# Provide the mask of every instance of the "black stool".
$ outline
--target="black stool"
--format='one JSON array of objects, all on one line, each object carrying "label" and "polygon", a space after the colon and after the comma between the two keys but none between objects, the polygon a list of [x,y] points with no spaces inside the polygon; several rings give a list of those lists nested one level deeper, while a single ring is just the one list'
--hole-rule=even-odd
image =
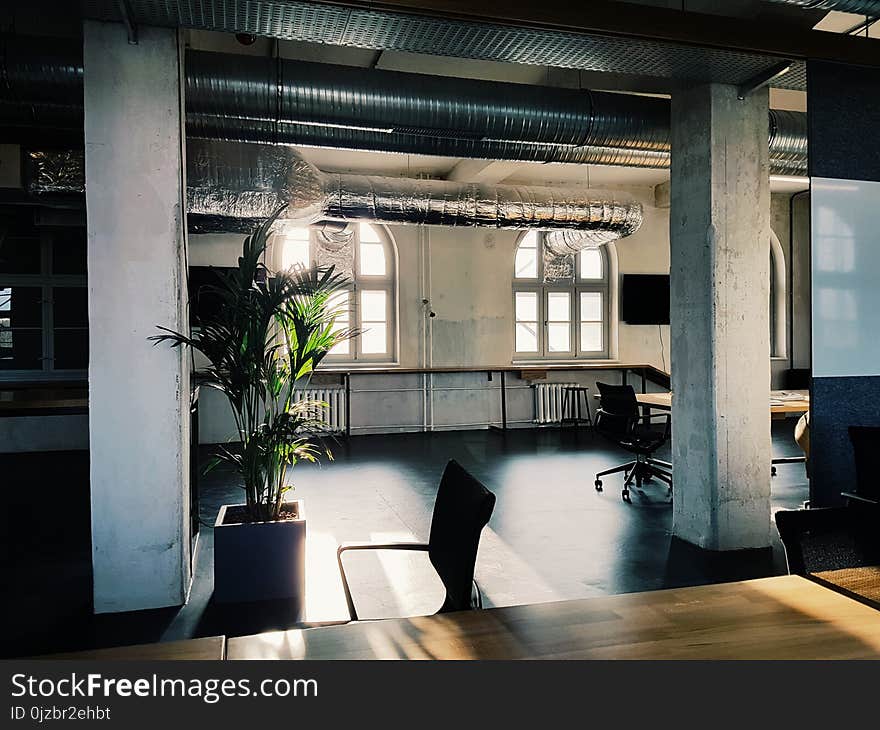
[{"label": "black stool", "polygon": [[[592,430],[593,422],[589,402],[589,388],[581,386],[571,386],[564,388],[564,392],[562,408],[562,417],[560,421],[560,426],[563,427],[570,423],[576,428],[581,424],[588,424]],[[583,402],[586,413],[586,418],[582,417],[581,402]]]}]

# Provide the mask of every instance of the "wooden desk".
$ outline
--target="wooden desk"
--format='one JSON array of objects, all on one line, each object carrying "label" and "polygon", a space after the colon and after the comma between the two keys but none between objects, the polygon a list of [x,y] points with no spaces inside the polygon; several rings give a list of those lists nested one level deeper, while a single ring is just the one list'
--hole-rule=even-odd
[{"label": "wooden desk", "polygon": [[[771,391],[769,407],[771,414],[806,413],[810,408],[810,403],[808,391],[793,390],[789,391]],[[664,410],[671,410],[672,393],[651,393],[637,394],[636,397],[639,403],[653,409]],[[795,394],[802,396],[798,400],[790,399],[778,400],[786,394],[790,395]]]},{"label": "wooden desk", "polygon": [[36,659],[67,660],[110,660],[114,661],[127,660],[221,660],[225,658],[225,636],[216,636],[187,640],[101,649],[36,657]]},{"label": "wooden desk", "polygon": [[799,576],[786,576],[744,582],[447,614],[435,616],[356,623],[341,626],[276,632],[228,640],[227,659],[716,659],[880,659],[880,612]]},{"label": "wooden desk", "polygon": [[880,607],[880,566],[869,566],[865,567],[849,568],[839,570],[823,571],[811,574],[811,577],[817,579],[821,584],[833,589],[839,589],[846,593],[871,602]]},{"label": "wooden desk", "polygon": [[0,416],[18,416],[75,413],[87,413],[88,407],[88,393],[86,388],[23,388],[19,389],[0,390]]}]

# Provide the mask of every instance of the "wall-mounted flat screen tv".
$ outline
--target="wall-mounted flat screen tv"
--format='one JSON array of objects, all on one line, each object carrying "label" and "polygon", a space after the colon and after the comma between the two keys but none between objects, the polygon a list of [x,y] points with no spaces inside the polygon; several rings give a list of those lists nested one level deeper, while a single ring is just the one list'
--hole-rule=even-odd
[{"label": "wall-mounted flat screen tv", "polygon": [[637,325],[670,324],[670,276],[665,274],[624,274],[622,279],[621,300],[621,319],[628,324]]}]

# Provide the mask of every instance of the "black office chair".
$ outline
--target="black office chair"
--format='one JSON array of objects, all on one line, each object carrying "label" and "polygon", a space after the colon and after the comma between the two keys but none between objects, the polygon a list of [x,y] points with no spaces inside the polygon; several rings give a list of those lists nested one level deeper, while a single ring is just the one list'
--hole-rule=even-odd
[{"label": "black office chair", "polygon": [[482,608],[482,596],[473,575],[481,533],[491,516],[496,500],[495,495],[454,460],[450,460],[443,473],[435,501],[428,543],[345,543],[337,549],[337,558],[349,612],[352,620],[358,619],[342,560],[342,553],[353,550],[406,550],[427,551],[431,562],[446,589],[446,597],[438,613]]},{"label": "black office chair", "polygon": [[775,521],[784,547],[789,573],[804,576],[823,571],[869,566],[880,564],[880,509],[872,505],[796,510],[781,510],[776,512]]},{"label": "black office chair", "polygon": [[842,496],[849,502],[860,502],[872,504],[880,504],[880,479],[877,475],[877,455],[880,450],[880,427],[860,426],[849,426],[848,431],[854,452],[856,472],[856,487],[855,491],[842,492]]},{"label": "black office chair", "polygon": [[625,502],[631,503],[629,486],[635,481],[636,488],[641,490],[644,482],[655,477],[666,483],[668,496],[672,494],[672,483],[671,464],[653,458],[653,454],[668,441],[670,434],[670,413],[652,414],[651,418],[657,417],[666,419],[664,429],[660,435],[642,423],[645,418],[639,411],[639,406],[634,389],[627,385],[612,385],[596,382],[600,395],[600,406],[596,414],[595,431],[636,456],[634,460],[596,474],[595,489],[601,492],[603,488],[601,477],[624,471],[624,484],[621,496]]}]

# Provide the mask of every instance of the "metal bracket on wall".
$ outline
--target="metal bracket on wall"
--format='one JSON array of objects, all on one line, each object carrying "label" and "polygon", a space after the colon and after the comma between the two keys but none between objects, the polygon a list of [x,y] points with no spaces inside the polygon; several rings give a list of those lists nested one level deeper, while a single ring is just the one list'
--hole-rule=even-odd
[{"label": "metal bracket on wall", "polygon": [[788,72],[794,63],[790,59],[775,65],[746,81],[737,88],[737,96],[739,100],[743,100],[753,92],[766,86],[774,80]]},{"label": "metal bracket on wall", "polygon": [[129,44],[134,45],[138,45],[138,36],[137,27],[133,19],[133,15],[129,0],[117,0],[117,5],[122,21],[125,26],[127,31]]}]

